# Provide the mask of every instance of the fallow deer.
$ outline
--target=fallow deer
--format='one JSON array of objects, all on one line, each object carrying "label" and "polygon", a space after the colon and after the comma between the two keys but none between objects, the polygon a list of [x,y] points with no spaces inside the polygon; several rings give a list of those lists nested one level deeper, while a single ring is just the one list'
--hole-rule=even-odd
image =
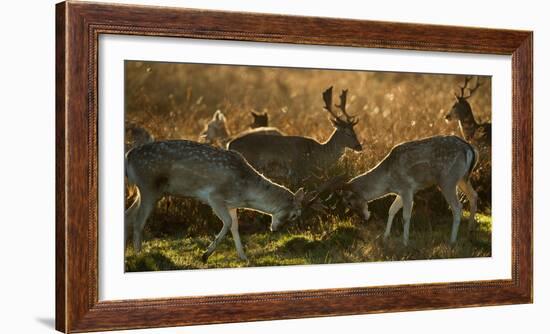
[{"label": "fallow deer", "polygon": [[[451,120],[457,120],[463,138],[470,142],[474,142],[480,144],[485,147],[490,147],[491,143],[491,122],[483,123],[478,123],[474,117],[470,103],[468,101],[481,85],[478,77],[476,80],[476,85],[472,88],[467,87],[472,78],[473,77],[466,77],[463,86],[460,86],[460,95],[455,93],[455,98],[456,100],[451,109],[444,118],[448,121]],[[469,96],[464,95],[467,88],[469,92]]]},{"label": "fallow deer", "polygon": [[475,221],[475,214],[477,210],[477,194],[469,181],[469,177],[477,162],[477,153],[473,146],[464,140],[456,136],[437,136],[429,138],[407,142],[395,146],[385,158],[373,168],[349,181],[343,186],[345,199],[348,205],[361,210],[366,221],[369,217],[368,202],[392,194],[397,195],[390,208],[384,238],[389,236],[394,216],[402,207],[404,224],[403,231],[403,244],[408,245],[410,221],[413,205],[413,197],[418,190],[435,185],[439,188],[452,210],[453,220],[450,242],[455,243],[457,238],[462,212],[462,205],[457,196],[457,187],[465,194],[469,201],[470,205],[469,227],[473,230]]},{"label": "fallow deer", "polygon": [[128,181],[138,187],[138,196],[125,213],[126,241],[133,234],[133,243],[135,251],[139,252],[141,248],[143,228],[158,199],[165,195],[187,196],[201,201],[209,205],[218,218],[223,222],[223,227],[202,256],[205,262],[230,230],[240,259],[246,260],[238,231],[237,208],[244,208],[271,215],[271,230],[275,231],[286,222],[296,220],[307,207],[315,206],[316,195],[307,193],[301,188],[294,193],[288,189],[271,181],[260,174],[238,153],[214,147],[210,145],[183,140],[171,140],[154,142],[136,147],[127,153],[125,159],[125,168]]},{"label": "fallow deer", "polygon": [[288,176],[299,180],[315,169],[324,170],[339,160],[347,147],[355,151],[362,151],[362,146],[357,137],[353,127],[359,122],[355,117],[349,115],[346,110],[347,90],[343,90],[340,96],[340,104],[335,106],[341,110],[341,116],[332,110],[332,86],[322,93],[324,108],[330,115],[334,130],[329,139],[322,144],[312,138],[299,136],[285,136],[261,135],[254,133],[250,133],[239,136],[229,142],[228,148],[241,153],[250,164],[266,175],[271,175],[272,170],[283,171]]},{"label": "fallow deer", "polygon": [[[255,122],[251,124],[251,128],[240,133],[235,136],[232,136],[227,128],[227,121],[225,115],[219,110],[217,110],[210,121],[206,125],[199,137],[199,141],[214,145],[220,147],[225,147],[226,145],[231,139],[244,134],[253,133],[261,135],[267,134],[270,135],[275,135],[279,136],[284,135],[281,131],[274,127],[260,126],[255,126],[264,123],[264,120],[267,125],[267,113],[265,119],[255,118]],[[252,112],[253,116],[256,113]],[[259,123],[256,123],[257,119]]]}]

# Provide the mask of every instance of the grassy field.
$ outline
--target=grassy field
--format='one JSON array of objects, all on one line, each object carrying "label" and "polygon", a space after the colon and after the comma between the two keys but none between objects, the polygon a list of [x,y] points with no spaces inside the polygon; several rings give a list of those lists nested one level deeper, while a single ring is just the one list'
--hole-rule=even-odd
[{"label": "grassy field", "polygon": [[[334,84],[336,92],[348,88],[348,112],[357,115],[360,121],[355,130],[364,148],[361,153],[347,152],[333,168],[326,172],[327,176],[343,173],[353,176],[366,171],[384,157],[393,146],[404,141],[440,134],[459,134],[457,123],[445,123],[444,116],[452,105],[457,85],[463,81],[463,76],[265,68],[237,66],[218,66],[137,62],[126,62],[126,123],[143,127],[158,139],[197,139],[205,124],[219,108],[226,116],[230,132],[234,134],[247,129],[252,120],[248,111],[268,111],[270,123],[288,134],[308,136],[321,141],[327,140],[333,129],[322,107],[321,91]],[[490,158],[482,153],[481,162],[474,172],[472,183],[480,195],[480,213],[476,216],[478,224],[476,232],[468,234],[466,221],[462,223],[457,245],[450,247],[451,211],[436,188],[421,191],[415,198],[409,247],[403,247],[401,243],[402,224],[398,213],[389,241],[383,242],[382,235],[391,198],[376,200],[372,206],[373,217],[367,223],[335,203],[330,203],[335,209],[328,214],[305,216],[298,222],[276,233],[268,232],[269,218],[253,212],[239,211],[241,237],[249,259],[248,263],[238,260],[230,234],[205,264],[200,261],[202,253],[221,227],[221,223],[212,213],[210,208],[191,199],[171,198],[159,201],[145,228],[143,250],[136,255],[130,247],[126,252],[126,271],[134,271],[353,262],[425,259],[491,256],[491,173]],[[491,111],[490,78],[470,101],[477,119],[489,122]]]}]

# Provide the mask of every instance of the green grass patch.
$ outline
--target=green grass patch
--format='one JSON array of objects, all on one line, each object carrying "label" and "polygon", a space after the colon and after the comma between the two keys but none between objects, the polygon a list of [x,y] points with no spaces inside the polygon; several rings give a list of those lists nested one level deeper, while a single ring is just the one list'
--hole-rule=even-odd
[{"label": "green grass patch", "polygon": [[367,223],[356,217],[341,219],[335,216],[329,216],[308,228],[289,228],[288,230],[274,233],[267,231],[252,233],[241,233],[241,239],[248,257],[248,263],[238,258],[232,238],[229,234],[205,264],[201,260],[201,255],[213,239],[215,234],[186,236],[183,232],[173,236],[154,237],[144,240],[141,253],[136,254],[129,246],[126,251],[125,267],[127,272],[196,269],[316,264],[364,262],[480,257],[491,256],[491,217],[484,214],[476,214],[476,231],[471,233],[467,230],[469,213],[465,211],[459,234],[458,243],[452,247],[449,243],[451,228],[451,217],[446,215],[435,219],[420,215],[413,215],[410,232],[409,247],[402,245],[402,220],[397,215],[389,238],[385,241],[382,236],[385,228],[384,218],[373,219]]}]

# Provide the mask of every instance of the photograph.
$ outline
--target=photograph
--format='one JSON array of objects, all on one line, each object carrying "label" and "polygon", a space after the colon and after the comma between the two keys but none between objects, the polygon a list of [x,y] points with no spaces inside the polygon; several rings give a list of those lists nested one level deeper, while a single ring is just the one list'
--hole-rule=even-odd
[{"label": "photograph", "polygon": [[491,257],[492,218],[491,213],[491,76],[461,74],[419,73],[164,62],[124,60],[124,117],[125,233],[125,272],[222,268],[325,264]]}]

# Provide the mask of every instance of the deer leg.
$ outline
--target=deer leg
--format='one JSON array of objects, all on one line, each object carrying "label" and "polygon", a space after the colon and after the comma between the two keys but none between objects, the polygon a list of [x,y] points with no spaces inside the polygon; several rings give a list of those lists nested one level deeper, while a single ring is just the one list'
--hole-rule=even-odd
[{"label": "deer leg", "polygon": [[157,197],[149,192],[144,191],[142,195],[141,202],[137,213],[137,217],[133,224],[133,234],[134,252],[141,252],[142,240],[142,235],[143,229],[147,220],[153,208],[156,201]]},{"label": "deer leg", "polygon": [[403,243],[406,247],[408,244],[409,237],[410,221],[412,213],[413,203],[413,194],[405,194],[407,195],[402,195],[403,215]]},{"label": "deer leg", "polygon": [[135,223],[137,213],[139,209],[141,202],[141,197],[138,190],[138,192],[136,192],[134,200],[130,206],[125,212],[124,229],[125,227],[125,242],[127,245],[129,241],[132,234],[133,227]]},{"label": "deer leg", "polygon": [[217,234],[215,238],[205,251],[202,256],[202,261],[206,262],[211,254],[212,254],[218,245],[223,239],[229,230],[232,224],[232,218],[228,210],[223,201],[211,198],[208,202],[212,208],[215,214],[219,217],[223,224],[221,231]]},{"label": "deer leg", "polygon": [[443,195],[450,206],[452,211],[453,217],[453,222],[450,243],[453,244],[456,242],[459,228],[460,224],[462,210],[462,206],[457,196],[456,185],[450,186],[449,185],[441,187]]},{"label": "deer leg", "polygon": [[478,197],[477,193],[473,188],[469,180],[461,180],[458,184],[460,188],[464,193],[468,199],[470,207],[469,226],[469,231],[473,231],[475,228],[475,215],[477,211],[477,201]]},{"label": "deer leg", "polygon": [[237,209],[230,209],[229,212],[232,220],[231,229],[230,228],[237,252],[239,256],[243,261],[247,261],[248,260],[244,251],[243,248],[238,230],[238,226]]},{"label": "deer leg", "polygon": [[396,213],[403,207],[403,203],[402,198],[398,195],[397,195],[389,210],[387,223],[384,235],[384,239],[386,239],[389,237],[392,225],[393,220]]}]

